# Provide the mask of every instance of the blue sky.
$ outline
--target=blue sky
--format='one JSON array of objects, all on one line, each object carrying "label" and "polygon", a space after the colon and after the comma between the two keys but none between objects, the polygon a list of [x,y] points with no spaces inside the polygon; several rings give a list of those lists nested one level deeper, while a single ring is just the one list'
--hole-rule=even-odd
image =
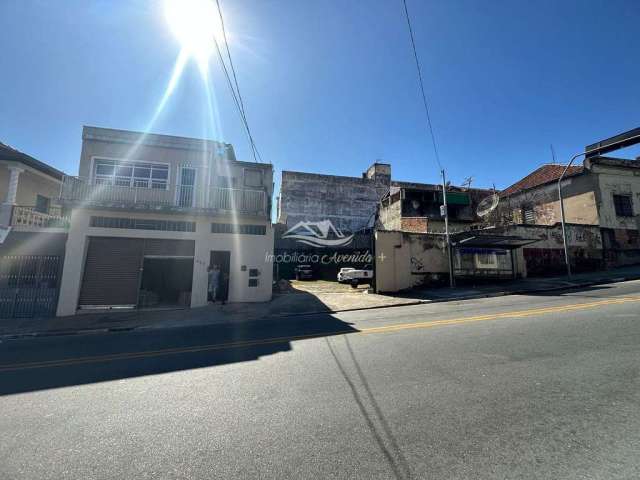
[{"label": "blue sky", "polygon": [[[454,184],[472,175],[476,186],[506,187],[551,157],[550,143],[561,162],[590,143],[640,125],[640,2],[636,0],[568,1],[467,0],[408,0],[442,162]],[[437,182],[438,171],[424,124],[424,117],[401,0],[222,0],[234,59],[252,130],[263,157],[279,171],[294,170],[358,176],[375,159],[391,163],[395,180]],[[168,29],[160,1],[127,0],[0,0],[0,44],[2,63],[0,78],[0,140],[70,173],[77,174],[82,124],[143,131],[148,126],[165,89],[180,48]],[[250,152],[216,58],[211,59],[211,83],[219,106],[220,129],[208,122],[205,91],[196,64],[189,64],[171,97],[151,128],[152,132],[197,137],[205,136],[234,144],[239,159],[250,159]],[[637,147],[620,153],[634,157],[640,154]]]}]

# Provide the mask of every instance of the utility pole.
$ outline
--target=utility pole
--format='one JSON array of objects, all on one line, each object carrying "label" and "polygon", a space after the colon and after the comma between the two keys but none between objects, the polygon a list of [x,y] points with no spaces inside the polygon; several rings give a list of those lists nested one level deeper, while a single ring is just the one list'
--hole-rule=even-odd
[{"label": "utility pole", "polygon": [[444,217],[445,225],[445,233],[447,249],[449,270],[450,287],[453,289],[454,285],[453,266],[451,250],[451,246],[449,234],[448,219],[448,212],[446,192],[446,184],[445,171],[443,168],[441,171],[442,178],[443,198],[442,213]]},{"label": "utility pole", "polygon": [[578,153],[573,156],[563,170],[557,182],[557,185],[560,207],[564,256],[567,274],[569,278],[572,276],[568,247],[563,193],[562,190],[562,182],[568,170],[577,158],[583,156],[587,159],[596,156],[640,143],[640,127],[586,147],[584,152]]}]

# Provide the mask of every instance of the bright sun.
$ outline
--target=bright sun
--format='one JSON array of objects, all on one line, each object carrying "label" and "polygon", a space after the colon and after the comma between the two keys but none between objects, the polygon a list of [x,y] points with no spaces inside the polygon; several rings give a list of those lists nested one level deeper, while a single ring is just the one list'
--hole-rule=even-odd
[{"label": "bright sun", "polygon": [[220,22],[213,0],[165,0],[164,5],[165,16],[171,30],[182,46],[184,53],[194,58],[202,70],[206,67],[209,58],[215,47],[215,39],[219,39],[221,34]]}]

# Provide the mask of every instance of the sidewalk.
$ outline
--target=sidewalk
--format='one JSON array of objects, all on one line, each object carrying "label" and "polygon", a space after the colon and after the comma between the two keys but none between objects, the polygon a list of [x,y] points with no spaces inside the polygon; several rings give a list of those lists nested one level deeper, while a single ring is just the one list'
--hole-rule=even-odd
[{"label": "sidewalk", "polygon": [[158,329],[258,321],[262,319],[306,315],[316,313],[331,313],[418,304],[550,291],[586,287],[591,285],[636,279],[640,279],[640,265],[612,270],[574,275],[570,281],[565,277],[522,279],[506,283],[473,287],[418,289],[393,295],[368,294],[365,288],[353,289],[330,282],[292,282],[293,290],[275,295],[269,303],[216,304],[192,309],[184,309],[89,313],[67,317],[39,319],[16,319],[0,321],[0,339],[40,336],[113,332],[146,329]]}]

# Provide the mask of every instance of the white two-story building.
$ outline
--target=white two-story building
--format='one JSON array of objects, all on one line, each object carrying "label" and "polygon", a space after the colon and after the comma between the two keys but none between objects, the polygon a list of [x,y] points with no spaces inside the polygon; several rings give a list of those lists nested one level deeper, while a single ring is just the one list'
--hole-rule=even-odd
[{"label": "white two-story building", "polygon": [[71,215],[57,314],[61,316],[74,314],[80,310],[182,306],[202,306],[207,304],[207,266],[218,265],[222,273],[218,299],[233,302],[262,302],[271,299],[273,235],[270,218],[273,177],[271,164],[237,161],[231,145],[214,141],[84,126],[78,177],[64,176],[59,200]]}]

